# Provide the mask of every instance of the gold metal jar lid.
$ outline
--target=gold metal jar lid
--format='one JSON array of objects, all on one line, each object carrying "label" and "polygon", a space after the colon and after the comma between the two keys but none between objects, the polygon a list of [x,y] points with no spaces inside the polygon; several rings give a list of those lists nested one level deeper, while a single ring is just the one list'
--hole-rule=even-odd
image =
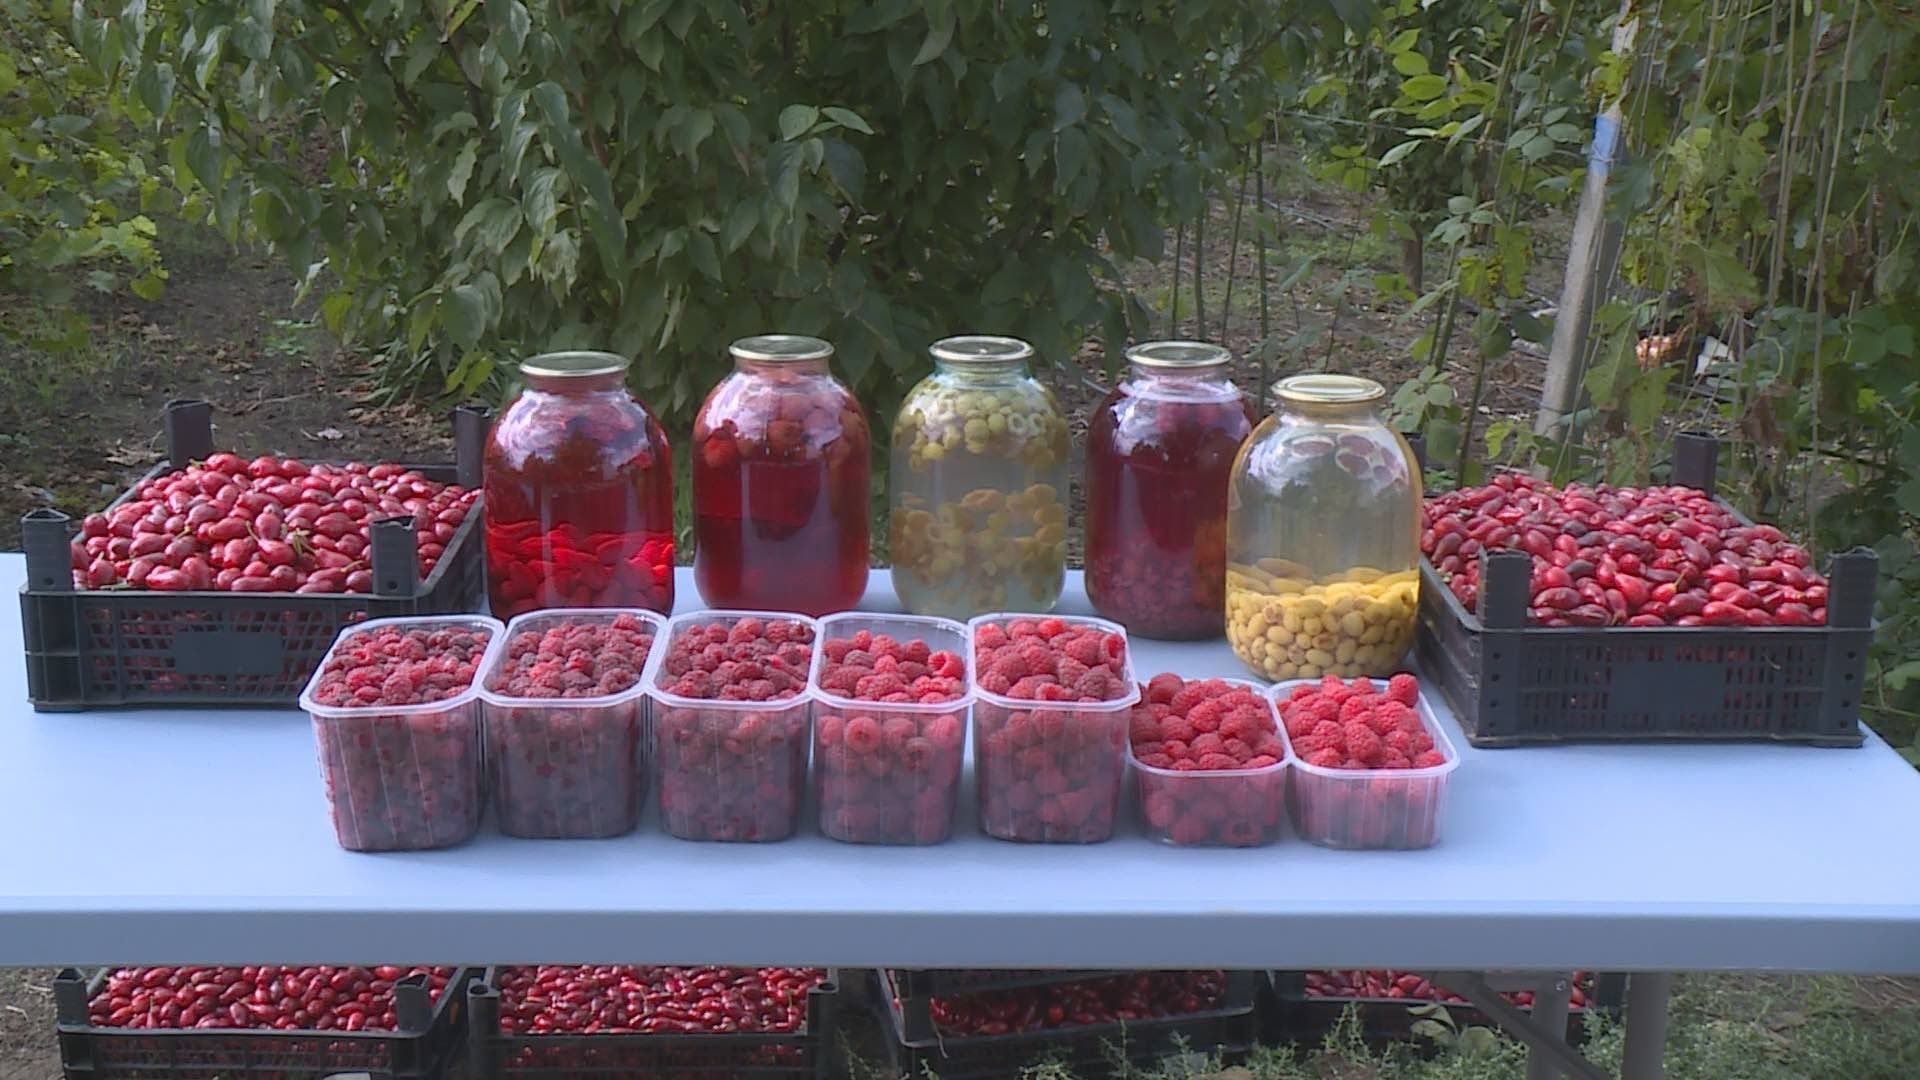
[{"label": "gold metal jar lid", "polygon": [[956,335],[934,342],[929,348],[929,353],[935,360],[947,363],[985,363],[1000,364],[1029,360],[1036,350],[1028,343],[1015,337],[990,335]]},{"label": "gold metal jar lid", "polygon": [[834,355],[835,349],[828,341],[812,336],[776,333],[751,336],[737,340],[730,345],[729,352],[734,359],[763,362],[786,362],[828,360]]},{"label": "gold metal jar lid", "polygon": [[1143,367],[1165,370],[1193,370],[1224,366],[1230,363],[1233,357],[1227,349],[1217,344],[1187,340],[1163,340],[1139,343],[1126,349],[1125,357],[1130,363]]},{"label": "gold metal jar lid", "polygon": [[1280,400],[1295,404],[1358,404],[1377,400],[1385,396],[1385,387],[1373,380],[1351,375],[1318,373],[1292,376],[1274,383],[1274,392]]},{"label": "gold metal jar lid", "polygon": [[538,378],[581,378],[600,377],[622,373],[631,365],[627,358],[617,354],[599,351],[576,350],[540,354],[522,361],[518,367],[523,375]]}]

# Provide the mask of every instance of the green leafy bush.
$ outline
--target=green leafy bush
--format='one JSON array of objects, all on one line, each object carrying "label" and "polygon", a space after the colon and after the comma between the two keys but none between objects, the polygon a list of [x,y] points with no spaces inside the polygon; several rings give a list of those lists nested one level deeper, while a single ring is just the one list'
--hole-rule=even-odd
[{"label": "green leafy bush", "polygon": [[[157,227],[144,211],[169,197],[151,161],[141,152],[136,120],[117,111],[107,83],[108,67],[97,53],[72,46],[67,4],[28,0],[0,0],[0,163],[0,291],[33,295],[55,313],[65,308],[79,287],[109,294],[124,286],[148,300],[160,294],[166,274],[154,243]],[[36,334],[84,329],[77,319],[34,318],[28,325]],[[58,348],[62,341],[30,341],[35,347]],[[0,329],[19,330],[10,320],[0,319]]]},{"label": "green leafy bush", "polygon": [[842,369],[883,416],[923,365],[922,348],[940,334],[971,328],[1022,335],[1055,359],[1070,354],[1091,326],[1118,338],[1138,310],[1118,287],[1118,261],[1157,254],[1170,203],[1198,197],[1202,157],[1257,107],[1260,82],[1238,74],[1306,47],[1335,8],[1235,4],[1226,0],[1012,3],[959,0],[224,0],[161,10],[136,2],[90,28],[138,102],[175,120],[174,175],[204,188],[219,223],[251,226],[306,273],[330,328],[383,349],[390,382],[474,394],[527,352],[601,346],[640,357],[640,384],[654,404],[682,422],[724,369],[727,340],[774,327],[835,340]]}]

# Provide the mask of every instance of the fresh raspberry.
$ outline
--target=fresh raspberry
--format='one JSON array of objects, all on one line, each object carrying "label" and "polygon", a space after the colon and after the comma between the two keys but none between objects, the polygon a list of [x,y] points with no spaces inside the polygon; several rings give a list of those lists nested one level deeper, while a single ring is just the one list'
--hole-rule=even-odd
[{"label": "fresh raspberry", "polygon": [[1239,761],[1226,753],[1215,753],[1201,754],[1196,760],[1199,767],[1202,771],[1232,770],[1240,767]]},{"label": "fresh raspberry", "polygon": [[1293,744],[1296,754],[1303,759],[1326,746],[1325,741],[1316,735],[1308,734],[1293,739]]},{"label": "fresh raspberry", "polygon": [[1261,769],[1268,768],[1280,762],[1281,758],[1269,755],[1256,755],[1245,762],[1245,767],[1251,769]]},{"label": "fresh raspberry", "polygon": [[1416,706],[1418,697],[1418,680],[1414,675],[1406,673],[1393,675],[1388,681],[1386,696],[1391,700],[1410,707]]},{"label": "fresh raspberry", "polygon": [[1306,759],[1308,763],[1318,767],[1331,769],[1340,767],[1345,764],[1346,758],[1340,751],[1330,748],[1323,748],[1316,751]]},{"label": "fresh raspberry", "polygon": [[1234,738],[1223,740],[1223,746],[1224,752],[1236,760],[1244,762],[1254,755],[1253,747],[1243,739]]},{"label": "fresh raspberry", "polygon": [[1359,696],[1372,696],[1378,692],[1376,686],[1370,678],[1364,676],[1355,678],[1347,684],[1349,689]]},{"label": "fresh raspberry", "polygon": [[1319,721],[1313,730],[1312,734],[1327,746],[1340,750],[1344,753],[1346,746],[1345,728],[1333,721]]},{"label": "fresh raspberry", "polygon": [[1377,764],[1384,749],[1379,736],[1363,723],[1355,722],[1346,725],[1343,731],[1349,756],[1358,761],[1370,765]]},{"label": "fresh raspberry", "polygon": [[1194,707],[1207,699],[1207,694],[1203,684],[1196,682],[1187,682],[1168,701],[1169,706],[1178,714],[1189,715]]},{"label": "fresh raspberry", "polygon": [[1190,748],[1188,742],[1172,739],[1167,739],[1162,744],[1162,751],[1171,758],[1182,759],[1190,756]]},{"label": "fresh raspberry", "polygon": [[1371,701],[1367,698],[1357,697],[1351,697],[1340,704],[1338,718],[1343,724],[1363,718],[1372,711]]},{"label": "fresh raspberry", "polygon": [[860,754],[870,754],[876,751],[882,743],[882,731],[880,723],[872,716],[863,715],[854,717],[847,721],[845,732],[845,741],[849,749]]},{"label": "fresh raspberry", "polygon": [[1429,768],[1445,764],[1445,757],[1436,749],[1430,749],[1413,756],[1412,763],[1412,768]]},{"label": "fresh raspberry", "polygon": [[1215,733],[1201,733],[1191,740],[1190,745],[1194,754],[1199,755],[1222,752],[1224,748],[1224,741]]},{"label": "fresh raspberry", "polygon": [[1291,739],[1298,740],[1312,733],[1317,723],[1313,717],[1298,712],[1287,721],[1286,728],[1287,735]]},{"label": "fresh raspberry", "polygon": [[1191,742],[1197,733],[1190,722],[1184,716],[1170,715],[1160,721],[1159,729],[1162,737],[1170,740],[1175,739],[1185,742]]},{"label": "fresh raspberry", "polygon": [[1390,748],[1383,751],[1377,767],[1384,769],[1406,769],[1412,767],[1411,760],[1408,756],[1396,750]]},{"label": "fresh raspberry", "polygon": [[1186,711],[1187,718],[1198,732],[1213,732],[1218,730],[1224,710],[1217,699],[1207,699],[1196,704]]},{"label": "fresh raspberry", "polygon": [[1145,696],[1148,701],[1163,704],[1170,703],[1183,687],[1184,683],[1180,676],[1172,673],[1161,673],[1153,677],[1146,685]]},{"label": "fresh raspberry", "polygon": [[1040,637],[1050,640],[1058,637],[1067,631],[1067,624],[1059,618],[1046,618],[1040,620],[1035,628]]},{"label": "fresh raspberry", "polygon": [[1137,747],[1143,742],[1156,741],[1160,738],[1160,724],[1144,709],[1137,708],[1131,715],[1129,723],[1129,739]]},{"label": "fresh raspberry", "polygon": [[1096,668],[1089,671],[1074,683],[1074,688],[1083,701],[1103,701],[1119,697],[1125,684],[1104,668]]}]

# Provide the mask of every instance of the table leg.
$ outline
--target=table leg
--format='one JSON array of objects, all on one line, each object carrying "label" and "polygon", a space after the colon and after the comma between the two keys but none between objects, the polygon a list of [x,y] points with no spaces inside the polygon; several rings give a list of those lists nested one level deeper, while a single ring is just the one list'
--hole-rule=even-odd
[{"label": "table leg", "polygon": [[1668,1009],[1672,985],[1671,974],[1639,972],[1630,977],[1624,1022],[1625,1034],[1622,1067],[1622,1080],[1661,1080],[1668,1021]]},{"label": "table leg", "polygon": [[[1540,977],[1534,988],[1532,1023],[1545,1034],[1558,1032],[1563,1037],[1567,1029],[1571,989],[1570,976],[1559,973]],[[1558,1080],[1563,1074],[1557,1063],[1547,1054],[1530,1047],[1526,1080]]]},{"label": "table leg", "polygon": [[[1535,1068],[1552,1069],[1581,1080],[1612,1080],[1610,1075],[1585,1059],[1581,1053],[1566,1042],[1565,997],[1561,997],[1562,1011],[1557,1029],[1548,1028],[1536,1017],[1523,1012],[1500,996],[1481,973],[1443,972],[1431,975],[1432,981],[1461,995],[1503,1030],[1529,1047],[1529,1077]],[[1564,980],[1566,976],[1554,975],[1555,980]]]}]

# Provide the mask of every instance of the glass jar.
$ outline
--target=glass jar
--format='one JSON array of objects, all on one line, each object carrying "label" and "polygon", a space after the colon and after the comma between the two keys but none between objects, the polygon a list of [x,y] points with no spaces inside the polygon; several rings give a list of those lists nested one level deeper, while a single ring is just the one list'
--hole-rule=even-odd
[{"label": "glass jar", "polygon": [[1421,481],[1409,444],[1377,414],[1386,393],[1377,382],[1345,375],[1316,374],[1290,377],[1275,385],[1279,408],[1250,435],[1234,466],[1228,497],[1227,637],[1236,654],[1256,673],[1270,679],[1382,676],[1395,672],[1413,639],[1417,606]]},{"label": "glass jar", "polygon": [[536,356],[520,364],[525,386],[492,425],[484,458],[486,545],[490,602],[495,617],[505,619],[525,611],[554,607],[638,607],[669,614],[674,604],[674,505],[670,451],[666,436],[652,413],[625,388],[626,358],[603,352],[562,352]]},{"label": "glass jar", "polygon": [[1015,338],[973,335],[945,338],[929,348],[936,370],[909,392],[894,427],[891,455],[890,548],[894,589],[909,612],[963,620],[990,611],[1047,612],[1055,606],[1061,591],[1065,571],[1069,430],[1052,394],[1029,373],[1033,347]]},{"label": "glass jar", "polygon": [[1086,472],[1086,588],[1094,610],[1140,637],[1187,640],[1217,637],[1222,631],[1226,572],[1227,490],[1235,456],[1254,423],[1250,406],[1228,375],[1231,353],[1217,345],[1183,341],[1141,343],[1127,351],[1131,375],[1110,392],[1093,416],[1088,436]]},{"label": "glass jar", "polygon": [[704,602],[712,608],[790,611],[812,616],[853,608],[865,593],[870,553],[870,438],[867,420],[852,392],[828,372],[834,347],[818,338],[775,334],[744,338],[729,347],[736,368],[707,397],[694,423],[693,484],[696,583]]}]

